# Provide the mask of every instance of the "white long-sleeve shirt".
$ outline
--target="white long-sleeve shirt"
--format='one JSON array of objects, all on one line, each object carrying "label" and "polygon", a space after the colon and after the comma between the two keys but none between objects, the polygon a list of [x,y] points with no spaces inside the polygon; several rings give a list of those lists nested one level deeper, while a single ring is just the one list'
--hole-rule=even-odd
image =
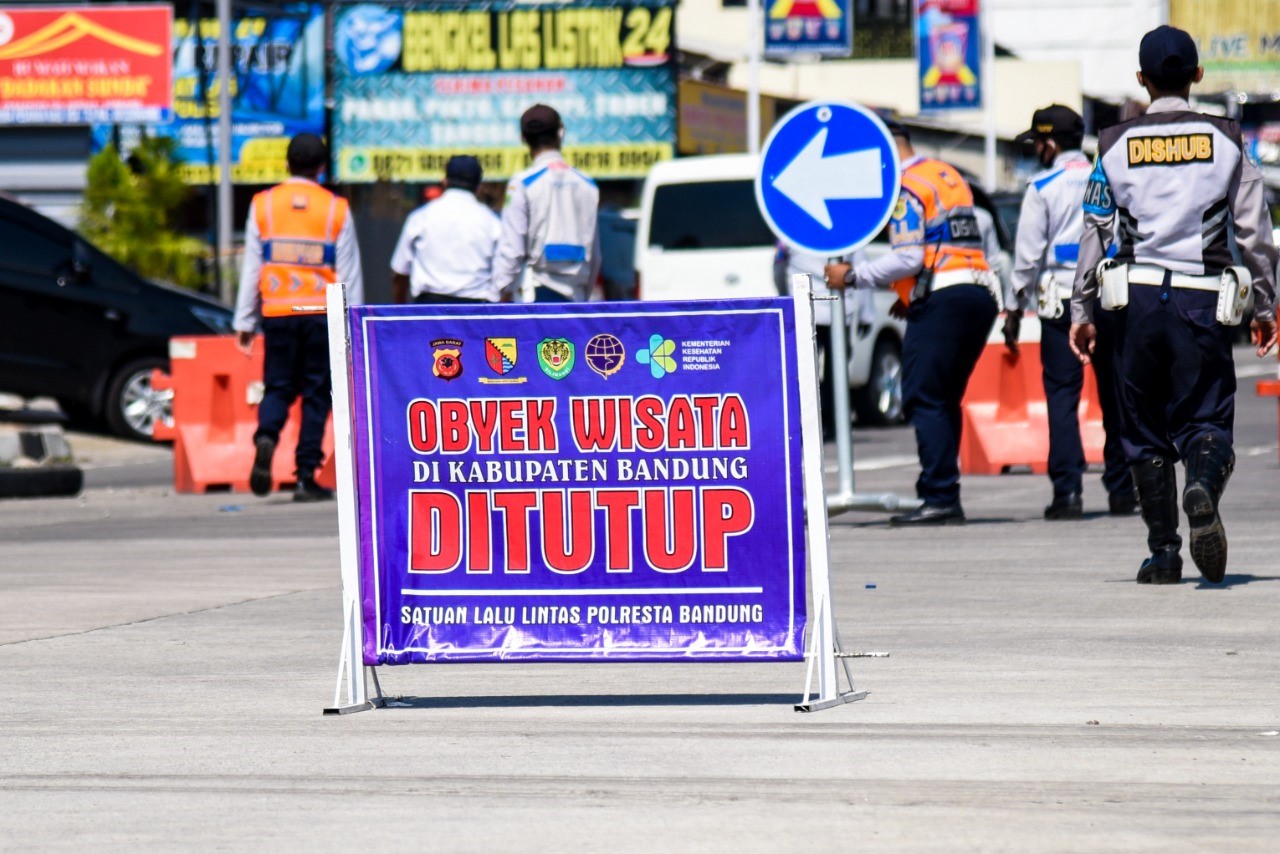
[{"label": "white long-sleeve shirt", "polygon": [[572,300],[586,301],[600,268],[600,252],[597,220],[600,194],[594,181],[569,165],[558,150],[540,152],[529,169],[515,176],[509,183],[501,220],[502,232],[494,265],[493,281],[501,293],[513,293],[527,264],[534,287],[546,287]]},{"label": "white long-sleeve shirt", "polygon": [[[261,235],[258,229],[254,205],[251,203],[245,230],[245,241],[233,327],[237,332],[253,332],[258,330],[261,319],[261,296],[259,282],[263,259]],[[339,281],[347,284],[347,302],[353,305],[363,303],[363,279],[360,256],[353,218],[349,213],[336,241],[335,272]],[[294,176],[285,182],[310,182],[306,179]]]},{"label": "white long-sleeve shirt", "polygon": [[1038,298],[1042,274],[1053,273],[1063,302],[1069,301],[1079,255],[1084,219],[1082,204],[1092,165],[1080,150],[1059,153],[1052,167],[1035,174],[1030,180],[1023,199],[1016,238],[1012,289],[1006,295],[1006,305],[1028,307]]},{"label": "white long-sleeve shirt", "polygon": [[497,302],[500,293],[492,280],[493,262],[501,230],[499,218],[467,189],[446,189],[442,196],[413,212],[407,219],[390,263],[393,273],[410,276],[412,296],[428,293]]}]

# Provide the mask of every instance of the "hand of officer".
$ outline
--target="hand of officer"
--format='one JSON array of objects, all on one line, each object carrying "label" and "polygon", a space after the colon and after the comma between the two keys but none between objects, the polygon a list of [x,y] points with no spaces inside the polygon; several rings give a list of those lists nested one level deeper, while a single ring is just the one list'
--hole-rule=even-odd
[{"label": "hand of officer", "polygon": [[890,316],[896,319],[905,320],[908,314],[908,305],[899,298],[890,306],[889,311]]},{"label": "hand of officer", "polygon": [[830,289],[843,289],[846,287],[845,282],[845,276],[852,268],[850,264],[844,263],[832,263],[824,265],[824,272],[825,282]]},{"label": "hand of officer", "polygon": [[1267,355],[1277,343],[1277,319],[1260,319],[1256,317],[1251,321],[1251,327],[1253,342],[1257,347],[1257,356],[1261,358]]},{"label": "hand of officer", "polygon": [[1012,355],[1017,356],[1019,351],[1018,345],[1018,341],[1022,316],[1021,312],[1016,310],[1007,312],[1003,328],[1005,346]]},{"label": "hand of officer", "polygon": [[1096,327],[1091,323],[1078,324],[1072,323],[1070,329],[1070,348],[1084,366],[1090,364],[1096,341]]},{"label": "hand of officer", "polygon": [[256,333],[241,331],[237,333],[237,339],[236,344],[238,349],[246,356],[251,356],[253,351],[253,345]]}]

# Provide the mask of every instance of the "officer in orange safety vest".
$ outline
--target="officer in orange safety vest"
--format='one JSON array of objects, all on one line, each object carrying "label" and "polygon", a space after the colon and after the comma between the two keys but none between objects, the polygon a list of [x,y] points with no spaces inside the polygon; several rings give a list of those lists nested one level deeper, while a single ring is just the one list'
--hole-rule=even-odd
[{"label": "officer in orange safety vest", "polygon": [[891,120],[885,123],[895,140],[902,165],[902,190],[890,222],[891,252],[867,263],[829,263],[824,270],[828,284],[834,287],[892,287],[900,297],[893,311],[909,321],[904,342],[903,388],[905,413],[915,429],[921,470],[916,486],[923,507],[891,518],[892,525],[964,524],[965,516],[960,501],[958,454],[961,426],[961,399],[1000,308],[1000,286],[984,254],[981,229],[975,216],[972,191],[957,170],[949,164],[915,155],[907,128]]},{"label": "officer in orange safety vest", "polygon": [[321,138],[304,132],[291,139],[286,156],[292,178],[253,197],[245,230],[245,245],[234,325],[241,351],[250,356],[257,330],[264,334],[264,395],[259,407],[259,425],[254,437],[255,454],[249,482],[255,495],[266,496],[272,489],[271,466],[280,431],[296,398],[302,397],[302,419],[295,457],[297,482],[294,501],[314,501],[332,498],[332,492],[315,484],[314,475],[323,458],[322,445],[325,425],[331,407],[328,339],[325,315],[326,285],[339,281],[347,283],[350,304],[364,301],[359,251],[348,203],[316,183],[327,164],[328,152]]}]

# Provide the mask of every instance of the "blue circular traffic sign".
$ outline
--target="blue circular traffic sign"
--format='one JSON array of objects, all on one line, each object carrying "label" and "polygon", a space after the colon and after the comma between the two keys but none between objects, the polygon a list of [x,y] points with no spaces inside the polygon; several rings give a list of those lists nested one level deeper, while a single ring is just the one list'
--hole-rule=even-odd
[{"label": "blue circular traffic sign", "polygon": [[773,129],[763,145],[755,186],[757,202],[764,219],[779,238],[792,246],[817,254],[832,256],[850,253],[870,242],[887,223],[896,204],[900,186],[900,165],[896,144],[884,124],[875,114],[859,105],[839,102],[809,102],[792,109]]}]

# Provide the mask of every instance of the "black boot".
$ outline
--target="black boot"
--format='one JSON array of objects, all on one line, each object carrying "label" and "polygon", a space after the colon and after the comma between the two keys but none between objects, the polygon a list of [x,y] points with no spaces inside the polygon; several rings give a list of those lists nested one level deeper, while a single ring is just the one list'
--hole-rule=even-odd
[{"label": "black boot", "polygon": [[251,489],[254,495],[261,497],[269,495],[272,490],[272,463],[277,443],[275,439],[264,436],[255,440],[255,454],[249,481]]},{"label": "black boot", "polygon": [[293,502],[307,503],[331,500],[334,496],[333,491],[318,485],[312,475],[299,475],[293,498]]},{"label": "black boot", "polygon": [[1229,443],[1220,435],[1210,434],[1199,439],[1189,447],[1186,459],[1187,483],[1183,495],[1183,508],[1187,513],[1190,530],[1190,549],[1193,560],[1205,579],[1213,583],[1220,583],[1225,577],[1228,549],[1225,531],[1218,513],[1218,503],[1234,467],[1235,456]]},{"label": "black boot", "polygon": [[1132,470],[1143,520],[1148,529],[1148,545],[1152,554],[1141,566],[1136,579],[1139,584],[1178,584],[1181,580],[1182,560],[1179,553],[1181,540],[1177,533],[1178,515],[1175,466],[1170,460],[1156,458],[1142,461],[1133,466]]}]

